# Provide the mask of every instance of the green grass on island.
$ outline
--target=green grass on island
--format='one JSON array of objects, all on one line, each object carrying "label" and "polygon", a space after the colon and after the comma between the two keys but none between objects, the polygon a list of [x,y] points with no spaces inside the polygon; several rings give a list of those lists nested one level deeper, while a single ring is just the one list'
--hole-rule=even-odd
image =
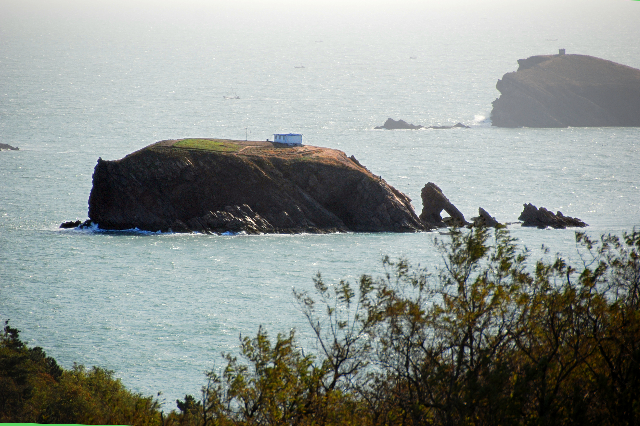
[{"label": "green grass on island", "polygon": [[209,139],[183,139],[174,144],[174,147],[190,149],[196,149],[220,152],[237,152],[241,147],[240,145],[229,140]]}]

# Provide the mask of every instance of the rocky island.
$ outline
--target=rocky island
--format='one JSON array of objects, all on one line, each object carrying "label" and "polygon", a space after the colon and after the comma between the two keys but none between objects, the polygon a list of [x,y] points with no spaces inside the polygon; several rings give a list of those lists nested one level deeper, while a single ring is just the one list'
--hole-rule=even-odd
[{"label": "rocky island", "polygon": [[496,87],[501,93],[500,97],[494,101],[491,116],[493,126],[504,127],[527,127],[542,128],[565,127],[640,126],[640,70],[606,60],[584,55],[566,54],[562,48],[559,55],[540,55],[518,60],[519,67],[517,71],[505,74],[497,83]]},{"label": "rocky island", "polygon": [[234,141],[217,139],[184,139],[158,142],[115,161],[98,160],[93,173],[93,185],[89,199],[89,220],[104,230],[138,229],[149,231],[196,232],[215,233],[244,231],[248,233],[411,232],[429,229],[417,216],[408,197],[365,168],[355,159],[338,150],[308,146],[288,146],[271,142]]}]

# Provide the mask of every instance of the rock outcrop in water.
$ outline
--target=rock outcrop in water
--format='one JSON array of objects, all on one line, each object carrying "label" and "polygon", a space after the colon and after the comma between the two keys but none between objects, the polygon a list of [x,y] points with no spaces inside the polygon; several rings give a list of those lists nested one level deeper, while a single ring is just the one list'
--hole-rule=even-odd
[{"label": "rock outcrop in water", "polygon": [[149,231],[202,232],[292,233],[305,232],[318,233],[342,231],[365,232],[412,232],[428,229],[415,214],[408,198],[339,150],[307,146],[284,146],[268,142],[254,142],[202,139],[174,141],[162,141],[115,161],[98,160],[93,176],[93,186],[89,200],[89,219],[103,229],[120,230],[136,228]]},{"label": "rock outcrop in water", "polygon": [[519,218],[522,222],[522,226],[543,228],[550,227],[558,229],[563,229],[569,227],[587,227],[586,223],[579,219],[565,216],[559,211],[555,214],[543,207],[539,208],[529,203],[530,204],[524,204],[524,208]]},{"label": "rock outcrop in water", "polygon": [[480,227],[492,227],[494,228],[503,227],[506,225],[501,224],[484,209],[481,206],[479,209],[479,216],[472,218],[472,222],[473,226]]},{"label": "rock outcrop in water", "polygon": [[427,127],[420,125],[416,125],[408,123],[403,120],[393,120],[392,118],[388,118],[382,126],[378,126],[373,129],[382,130],[408,130],[431,129],[443,129],[464,128],[468,128],[470,127],[460,123],[450,126],[431,126]]},{"label": "rock outcrop in water", "polygon": [[[421,195],[423,207],[420,218],[425,224],[431,227],[462,226],[469,224],[465,219],[463,214],[451,203],[438,186],[431,182],[429,182],[422,188]],[[443,210],[447,212],[451,217],[444,219],[440,216]]]},{"label": "rock outcrop in water", "polygon": [[0,151],[9,150],[19,150],[19,148],[15,147],[12,146],[7,144],[1,143],[0,144]]},{"label": "rock outcrop in water", "polygon": [[393,120],[392,118],[388,118],[382,126],[378,126],[374,128],[380,130],[384,129],[389,130],[414,130],[421,129],[424,127],[421,125],[416,125],[408,123],[403,120]]},{"label": "rock outcrop in water", "polygon": [[491,117],[493,126],[504,127],[563,127],[640,126],[640,70],[591,56],[571,54],[533,56],[518,60],[519,66],[518,71],[505,74],[495,87],[501,92],[501,96],[493,102]]}]

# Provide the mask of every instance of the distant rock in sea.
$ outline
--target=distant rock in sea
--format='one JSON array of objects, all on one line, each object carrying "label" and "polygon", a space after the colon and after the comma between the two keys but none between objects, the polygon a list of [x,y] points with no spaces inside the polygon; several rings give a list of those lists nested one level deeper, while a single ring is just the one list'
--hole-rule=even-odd
[{"label": "distant rock in sea", "polygon": [[480,207],[479,210],[479,216],[472,218],[472,222],[473,226],[480,227],[486,227],[501,228],[506,225],[501,224],[484,209]]},{"label": "distant rock in sea", "polygon": [[7,144],[1,143],[0,144],[0,151],[9,150],[19,150],[19,148],[15,147],[12,146]]},{"label": "distant rock in sea", "polygon": [[640,70],[606,60],[585,55],[565,54],[563,48],[559,55],[540,55],[518,60],[519,67],[517,71],[505,74],[497,83],[496,87],[501,93],[500,97],[494,101],[491,115],[492,125],[499,127],[523,127],[544,128],[563,127],[640,126]]},{"label": "distant rock in sea", "polygon": [[356,160],[337,150],[310,146],[281,146],[268,142],[253,142],[210,139],[189,139],[158,142],[115,161],[98,160],[93,176],[93,185],[89,199],[89,219],[101,229],[120,230],[137,228],[146,231],[202,232],[207,233],[240,232],[252,233],[409,232],[427,230],[414,211],[409,198],[366,169]]},{"label": "distant rock in sea", "polygon": [[569,227],[584,227],[589,226],[580,219],[565,216],[559,211],[555,214],[543,207],[538,208],[531,204],[524,204],[524,208],[519,218],[522,222],[522,226],[543,228],[550,227],[558,229],[563,229]]},{"label": "distant rock in sea", "polygon": [[408,123],[403,120],[393,120],[392,118],[388,118],[382,126],[378,126],[373,129],[396,130],[407,130],[430,129],[443,129],[464,128],[468,128],[470,127],[460,123],[450,126],[430,126],[426,127],[421,125],[416,125]]},{"label": "distant rock in sea", "polygon": [[405,130],[403,129],[411,130],[422,129],[424,126],[410,124],[403,120],[395,120],[389,117],[382,126],[375,127],[375,129],[398,130]]}]

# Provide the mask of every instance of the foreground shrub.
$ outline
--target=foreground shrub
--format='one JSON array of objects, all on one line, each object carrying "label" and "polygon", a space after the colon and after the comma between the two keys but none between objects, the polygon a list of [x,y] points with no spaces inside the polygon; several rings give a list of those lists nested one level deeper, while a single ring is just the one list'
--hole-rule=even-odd
[{"label": "foreground shrub", "polygon": [[9,326],[6,320],[4,329],[0,336],[0,422],[9,422],[99,424],[153,425],[161,423],[159,404],[152,398],[133,393],[124,388],[121,382],[113,377],[114,372],[94,367],[90,371],[81,366],[75,366],[72,370],[66,371],[59,367],[54,359],[47,356],[41,348],[28,348],[19,338],[19,331]]},{"label": "foreground shrub", "polygon": [[529,264],[529,252],[519,248],[506,230],[454,230],[449,240],[435,242],[442,255],[443,264],[430,270],[410,265],[406,260],[383,259],[385,274],[378,278],[363,274],[355,286],[345,281],[329,286],[318,274],[313,293],[293,291],[316,339],[316,353],[306,354],[298,345],[293,331],[271,340],[261,327],[255,338],[242,338],[240,357],[225,355],[226,366],[221,373],[209,372],[199,399],[189,395],[177,403],[179,411],[162,416],[155,401],[127,391],[109,370],[76,367],[66,372],[39,348],[28,349],[19,339],[18,332],[6,323],[0,338],[0,422],[29,422],[191,425],[554,425],[636,425],[640,420],[640,232],[591,240],[586,234],[576,233],[579,261],[570,266],[559,256]]}]

